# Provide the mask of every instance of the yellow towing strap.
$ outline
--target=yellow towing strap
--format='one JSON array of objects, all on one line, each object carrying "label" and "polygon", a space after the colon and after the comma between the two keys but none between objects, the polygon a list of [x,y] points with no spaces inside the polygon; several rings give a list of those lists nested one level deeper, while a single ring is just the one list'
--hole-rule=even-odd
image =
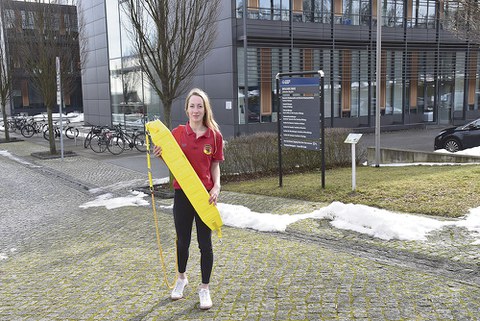
[{"label": "yellow towing strap", "polygon": [[[178,254],[175,255],[176,261],[177,272],[175,275],[175,279],[172,284],[168,282],[167,271],[163,250],[160,239],[159,219],[156,210],[153,181],[152,177],[150,155],[150,140],[148,135],[146,135],[147,158],[148,176],[149,184],[151,195],[152,207],[155,225],[156,237],[160,260],[164,274],[164,281],[168,288],[172,289],[178,277],[178,260],[177,262]],[[176,241],[175,243],[176,254],[177,252]]]},{"label": "yellow towing strap", "polygon": [[221,228],[223,224],[220,214],[215,204],[209,204],[209,197],[211,197],[170,131],[160,120],[156,120],[146,123],[146,128],[154,144],[162,148],[162,157],[163,159],[201,219],[210,229],[217,232],[220,239],[222,237]]}]

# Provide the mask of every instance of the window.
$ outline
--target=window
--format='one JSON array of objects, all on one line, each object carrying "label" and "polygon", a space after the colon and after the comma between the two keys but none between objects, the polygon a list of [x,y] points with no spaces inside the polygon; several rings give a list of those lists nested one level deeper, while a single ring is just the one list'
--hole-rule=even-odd
[{"label": "window", "polygon": [[[312,22],[329,23],[330,19],[332,4],[332,0],[246,0],[248,19],[275,20],[289,21],[290,17],[290,9],[294,21],[303,22]],[[236,0],[236,18],[242,18],[244,2],[243,0]],[[356,4],[359,0],[349,0],[357,6],[359,5]],[[362,1],[369,1],[367,0],[361,0]]]},{"label": "window", "polygon": [[417,53],[418,60],[417,63],[418,72],[417,73],[417,102],[418,112],[428,112],[434,109],[435,81],[435,68],[434,64],[435,60],[435,52],[424,52],[422,53]]},{"label": "window", "polygon": [[121,36],[120,25],[121,23],[118,3],[114,0],[106,0],[106,6],[107,22],[108,38],[109,58],[112,59],[121,57]]},{"label": "window", "polygon": [[403,1],[393,0],[388,0],[386,4],[385,16],[382,18],[384,19],[383,24],[384,26],[395,27],[399,27],[403,26],[403,16],[404,14]]},{"label": "window", "polygon": [[275,17],[280,17],[280,20],[287,21],[289,21],[290,16],[289,18],[290,12],[289,14],[290,6],[290,1],[288,0],[273,0],[273,7],[277,10],[273,11],[276,13]]},{"label": "window", "polygon": [[353,63],[354,68],[358,68],[358,74],[359,84],[358,84],[360,107],[359,116],[367,116],[369,109],[368,110],[369,104],[369,93],[371,93],[369,84],[369,67],[370,63],[369,62],[370,56],[368,52],[363,50],[359,52],[359,58],[358,63]]},{"label": "window", "polygon": [[409,26],[411,27],[426,28],[435,28],[435,10],[436,6],[435,4],[435,0],[413,0],[412,7],[413,11],[412,11],[411,15],[409,14],[410,21]]},{"label": "window", "polygon": [[56,14],[53,14],[52,24],[53,26],[53,30],[57,31],[60,30],[60,15],[58,13],[54,13]]},{"label": "window", "polygon": [[64,14],[63,17],[63,28],[64,28],[66,32],[70,32],[71,31],[71,27],[70,16],[69,14]]},{"label": "window", "polygon": [[325,110],[325,117],[338,117],[341,113],[341,79],[340,77],[341,73],[340,50],[334,50],[331,58],[330,63],[332,63],[332,72],[334,76],[331,83],[333,90],[331,93],[334,97],[330,97],[332,104],[330,107],[334,114],[329,115],[329,111]]},{"label": "window", "polygon": [[465,65],[466,53],[462,52],[456,52],[455,81],[455,89],[454,102],[453,106],[455,111],[463,111],[464,101],[465,77]]},{"label": "window", "polygon": [[10,29],[14,28],[15,24],[15,12],[11,9],[6,9],[5,12],[5,27],[8,29]]},{"label": "window", "polygon": [[342,24],[351,25],[358,25],[359,23],[360,11],[360,4],[359,0],[343,0],[343,16],[341,22]]},{"label": "window", "polygon": [[457,22],[457,17],[460,11],[460,5],[458,1],[454,1],[452,0],[450,1],[446,1],[445,0],[444,5],[441,9],[440,16],[442,23],[445,27],[453,27]]},{"label": "window", "polygon": [[359,20],[359,24],[362,25],[370,25],[371,15],[372,17],[370,1],[368,0],[360,0],[360,5]]},{"label": "window", "polygon": [[22,10],[21,12],[22,22],[22,29],[26,30],[27,29],[33,30],[34,28],[34,13],[30,11],[26,11]]},{"label": "window", "polygon": [[385,65],[386,69],[385,86],[386,90],[385,95],[386,95],[385,110],[385,114],[402,114],[402,84],[401,80],[402,74],[402,52],[398,51],[387,51]]},{"label": "window", "polygon": [[272,20],[272,11],[271,0],[260,0],[259,18],[262,19],[268,20]]},{"label": "window", "polygon": [[69,21],[70,19],[70,25],[72,29],[72,31],[77,32],[78,32],[78,19],[77,15],[73,14],[75,15],[71,15]]},{"label": "window", "polygon": [[304,21],[309,22],[325,23],[329,23],[331,19],[330,20],[331,14],[331,7],[332,5],[331,0],[303,0],[303,7]]}]

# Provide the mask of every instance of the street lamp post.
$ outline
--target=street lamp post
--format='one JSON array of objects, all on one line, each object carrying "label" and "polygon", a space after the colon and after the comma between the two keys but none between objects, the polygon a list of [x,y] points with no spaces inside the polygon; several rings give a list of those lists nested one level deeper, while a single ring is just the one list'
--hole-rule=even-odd
[{"label": "street lamp post", "polygon": [[381,84],[381,35],[382,19],[381,0],[377,0],[377,22],[376,49],[376,100],[375,125],[375,166],[378,167],[380,166],[380,106]]}]

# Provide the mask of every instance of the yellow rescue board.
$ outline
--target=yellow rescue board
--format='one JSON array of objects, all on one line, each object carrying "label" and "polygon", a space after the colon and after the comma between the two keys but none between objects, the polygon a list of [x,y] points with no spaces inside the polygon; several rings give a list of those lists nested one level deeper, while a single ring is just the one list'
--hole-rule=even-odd
[{"label": "yellow rescue board", "polygon": [[167,166],[174,176],[187,197],[202,220],[211,230],[216,230],[220,238],[221,236],[221,227],[223,224],[219,211],[215,205],[209,203],[209,199],[210,195],[206,189],[170,131],[160,120],[156,120],[146,123],[146,128],[154,144],[162,148],[162,157]]}]

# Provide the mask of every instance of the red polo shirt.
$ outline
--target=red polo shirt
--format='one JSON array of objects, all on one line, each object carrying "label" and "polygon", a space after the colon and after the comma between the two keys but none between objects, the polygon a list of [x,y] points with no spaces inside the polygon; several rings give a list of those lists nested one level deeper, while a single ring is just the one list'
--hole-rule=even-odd
[{"label": "red polo shirt", "polygon": [[[207,130],[203,135],[197,138],[195,133],[187,121],[187,125],[181,125],[172,130],[173,135],[205,187],[208,190],[212,189],[214,184],[211,174],[211,166],[213,161],[224,161],[223,148],[223,138],[220,132],[213,133],[215,132],[208,127]],[[180,186],[175,178],[173,185],[175,189],[180,189]]]}]

